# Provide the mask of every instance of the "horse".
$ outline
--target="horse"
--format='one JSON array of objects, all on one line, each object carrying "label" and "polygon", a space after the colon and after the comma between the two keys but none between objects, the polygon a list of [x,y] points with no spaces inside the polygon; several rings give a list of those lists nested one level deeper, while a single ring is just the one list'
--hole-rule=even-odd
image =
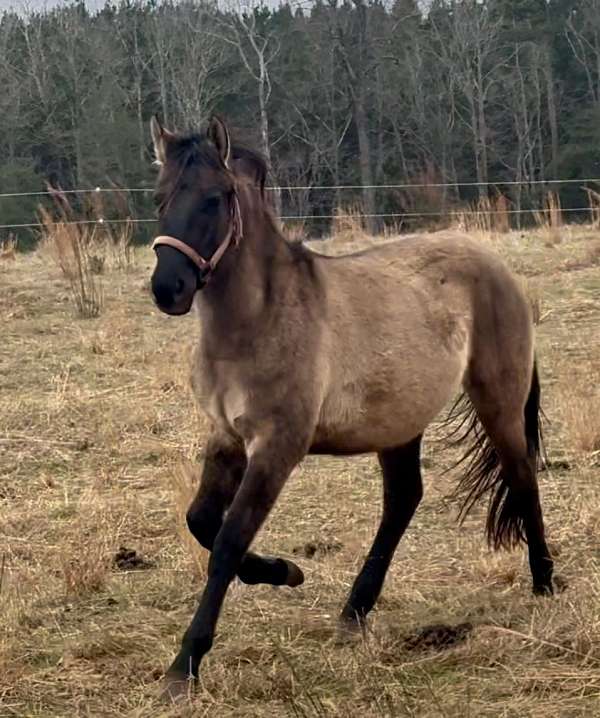
[{"label": "horse", "polygon": [[227,588],[236,576],[244,583],[297,586],[305,580],[301,569],[288,559],[258,555],[248,549],[291,473],[307,454],[351,455],[376,452],[384,479],[383,511],[375,539],[341,612],[340,621],[345,630],[361,629],[380,594],[393,554],[423,495],[420,461],[421,439],[427,427],[457,394],[468,404],[460,440],[472,439],[460,484],[463,516],[480,498],[489,497],[486,533],[492,548],[511,548],[526,541],[534,593],[552,594],[553,563],[545,539],[536,472],[541,452],[540,395],[531,307],[518,281],[495,252],[459,232],[409,236],[355,253],[330,258],[284,238],[265,195],[266,164],[257,152],[232,144],[226,122],[215,116],[201,135],[170,132],[154,116],[150,129],[159,168],[155,194],[160,232],[153,243],[157,261],[150,281],[155,304],[167,315],[184,315],[194,306],[202,328],[192,358],[191,383],[197,402],[212,423],[199,488],[186,516],[190,532],[210,554],[205,588],[177,655],[165,676],[167,694],[175,699],[197,678],[202,657],[210,650]]}]

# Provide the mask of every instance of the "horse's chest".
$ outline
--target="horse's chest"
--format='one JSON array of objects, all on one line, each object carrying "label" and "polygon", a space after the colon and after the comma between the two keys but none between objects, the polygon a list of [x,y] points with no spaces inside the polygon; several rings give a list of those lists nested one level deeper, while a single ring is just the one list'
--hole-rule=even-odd
[{"label": "horse's chest", "polygon": [[231,432],[235,426],[236,419],[244,415],[247,409],[247,393],[236,372],[232,370],[231,362],[209,361],[198,352],[194,359],[191,378],[191,383],[196,400],[200,408],[214,424]]}]

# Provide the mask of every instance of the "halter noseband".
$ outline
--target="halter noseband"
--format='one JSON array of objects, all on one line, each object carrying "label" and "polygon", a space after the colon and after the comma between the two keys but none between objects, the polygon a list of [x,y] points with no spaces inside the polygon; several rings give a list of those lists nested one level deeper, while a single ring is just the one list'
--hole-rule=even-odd
[{"label": "halter noseband", "polygon": [[206,272],[207,277],[212,273],[232,242],[234,246],[238,246],[240,241],[243,237],[243,227],[240,207],[237,192],[233,189],[233,196],[230,205],[230,219],[229,228],[225,237],[213,254],[208,260],[203,257],[189,245],[182,241],[174,237],[167,235],[161,235],[155,238],[152,244],[152,249],[156,249],[159,246],[169,246],[177,250],[183,254],[202,272]]}]

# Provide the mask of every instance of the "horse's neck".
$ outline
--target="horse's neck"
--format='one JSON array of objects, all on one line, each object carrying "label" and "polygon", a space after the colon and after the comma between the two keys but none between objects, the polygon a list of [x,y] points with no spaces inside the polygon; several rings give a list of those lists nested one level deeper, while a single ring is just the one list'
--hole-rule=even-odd
[{"label": "horse's neck", "polygon": [[278,271],[278,267],[284,266],[289,255],[289,250],[284,239],[277,230],[272,220],[266,212],[254,212],[251,217],[247,212],[243,212],[244,234],[238,246],[230,246],[206,288],[198,294],[198,307],[202,325],[209,331],[217,326],[246,327],[260,320],[269,299],[268,294],[276,282],[273,273]]}]

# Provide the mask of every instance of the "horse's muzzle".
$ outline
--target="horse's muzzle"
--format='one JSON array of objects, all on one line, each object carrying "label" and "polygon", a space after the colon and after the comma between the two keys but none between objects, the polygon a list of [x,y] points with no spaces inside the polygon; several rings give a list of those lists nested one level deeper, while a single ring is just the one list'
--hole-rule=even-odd
[{"label": "horse's muzzle", "polygon": [[154,301],[156,305],[162,312],[172,316],[180,316],[186,314],[190,311],[193,301],[194,294],[187,292],[184,294],[172,294],[168,289],[161,285],[153,285],[152,290]]},{"label": "horse's muzzle", "polygon": [[201,286],[195,271],[190,267],[171,261],[169,257],[163,259],[159,258],[151,280],[151,289],[156,306],[163,312],[170,315],[179,316],[189,312],[196,292]]}]

